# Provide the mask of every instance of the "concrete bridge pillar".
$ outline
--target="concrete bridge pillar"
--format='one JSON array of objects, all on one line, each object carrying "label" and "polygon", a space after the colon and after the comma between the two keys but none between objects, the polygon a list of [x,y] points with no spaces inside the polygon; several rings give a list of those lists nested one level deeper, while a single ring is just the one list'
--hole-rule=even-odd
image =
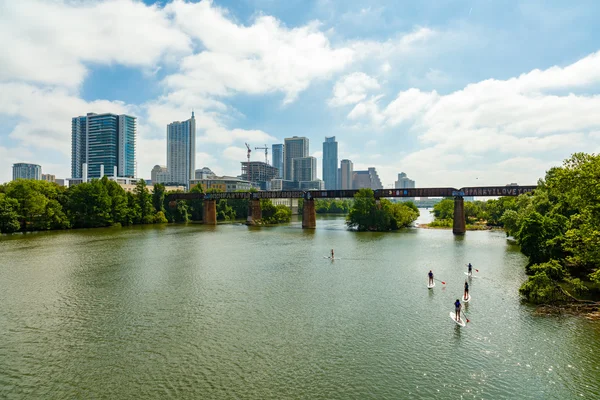
[{"label": "concrete bridge pillar", "polygon": [[311,198],[309,199],[304,198],[304,202],[303,209],[302,228],[307,229],[316,229],[316,211],[314,199]]},{"label": "concrete bridge pillar", "polygon": [[454,196],[454,203],[453,226],[453,233],[456,235],[464,235],[466,231],[466,227],[464,205],[464,198],[461,196]]},{"label": "concrete bridge pillar", "polygon": [[255,225],[258,220],[262,219],[262,211],[260,203],[260,199],[251,199],[249,203],[248,216],[246,224],[249,225]]},{"label": "concrete bridge pillar", "polygon": [[203,223],[207,225],[217,225],[216,202],[216,200],[206,199],[203,202]]}]

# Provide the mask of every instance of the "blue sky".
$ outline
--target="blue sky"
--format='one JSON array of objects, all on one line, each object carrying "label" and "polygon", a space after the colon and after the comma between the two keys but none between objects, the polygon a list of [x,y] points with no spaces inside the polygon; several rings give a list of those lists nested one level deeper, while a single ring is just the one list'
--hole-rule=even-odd
[{"label": "blue sky", "polygon": [[[88,112],[128,113],[138,117],[138,175],[147,179],[154,164],[166,164],[165,124],[188,118],[193,108],[197,117],[197,168],[208,166],[219,174],[238,175],[245,156],[245,141],[253,147],[276,143],[291,135],[308,136],[311,153],[320,159],[324,137],[335,135],[340,143],[340,158],[350,158],[358,169],[376,166],[385,187],[391,186],[401,170],[417,181],[418,187],[520,184],[534,184],[547,169],[578,151],[600,151],[600,55],[599,2],[466,0],[376,1],[289,0],[187,1],[153,1],[115,0],[79,1],[0,0],[0,42],[7,51],[0,53],[0,182],[10,180],[12,162],[41,163],[44,172],[67,178],[70,173],[70,118]],[[262,161],[264,153],[254,150],[251,158]]]}]

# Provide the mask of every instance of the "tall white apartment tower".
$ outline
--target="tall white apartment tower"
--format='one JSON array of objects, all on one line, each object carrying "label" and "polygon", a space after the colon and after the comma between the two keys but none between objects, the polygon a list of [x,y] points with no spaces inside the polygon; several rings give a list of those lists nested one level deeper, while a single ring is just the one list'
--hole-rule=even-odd
[{"label": "tall white apartment tower", "polygon": [[195,156],[196,148],[195,144],[196,132],[194,112],[190,119],[182,122],[176,121],[167,125],[167,169],[170,179],[170,184],[182,185],[189,189],[190,180],[195,178]]}]

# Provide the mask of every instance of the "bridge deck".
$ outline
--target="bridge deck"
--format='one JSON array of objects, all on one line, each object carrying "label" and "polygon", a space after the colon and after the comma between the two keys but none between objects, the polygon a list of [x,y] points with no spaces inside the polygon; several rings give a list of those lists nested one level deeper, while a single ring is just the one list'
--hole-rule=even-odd
[{"label": "bridge deck", "polygon": [[[476,187],[465,187],[458,190],[453,188],[421,188],[399,189],[382,189],[374,191],[375,197],[379,198],[428,197],[438,197],[469,196],[477,197],[488,196],[517,196],[524,193],[532,192],[537,186],[531,185],[529,186],[498,186]],[[359,190],[312,190],[308,191],[296,190],[292,191],[269,191],[247,192],[234,192],[212,193],[207,194],[199,193],[171,193],[166,196],[170,200],[226,199],[240,199],[301,198],[309,199],[314,198],[352,198]]]}]

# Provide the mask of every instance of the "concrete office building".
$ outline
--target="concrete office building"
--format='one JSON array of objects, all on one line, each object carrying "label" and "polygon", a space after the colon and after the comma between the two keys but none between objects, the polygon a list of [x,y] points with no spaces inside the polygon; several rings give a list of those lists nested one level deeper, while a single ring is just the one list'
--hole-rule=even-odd
[{"label": "concrete office building", "polygon": [[333,135],[333,137],[326,137],[323,143],[323,159],[322,161],[323,165],[322,170],[325,187],[326,190],[333,190],[338,189],[338,143]]},{"label": "concrete office building", "polygon": [[355,171],[353,175],[353,189],[369,188],[373,190],[384,189],[382,184],[375,168],[371,167],[364,171]]},{"label": "concrete office building", "polygon": [[56,179],[55,175],[51,174],[42,174],[42,180],[49,182],[56,183]]},{"label": "concrete office building", "polygon": [[12,167],[12,180],[23,179],[27,179],[42,180],[42,170],[40,165],[27,163],[15,163]]},{"label": "concrete office building", "polygon": [[204,179],[216,176],[216,175],[211,169],[207,167],[204,167],[200,169],[196,169],[195,174],[195,179]]},{"label": "concrete office building", "polygon": [[190,119],[182,122],[177,121],[167,125],[167,169],[170,176],[170,183],[172,183],[189,187],[190,181],[195,178],[196,130],[194,113],[193,111]]},{"label": "concrete office building", "polygon": [[160,165],[155,165],[151,171],[151,183],[154,184],[159,183],[164,184],[169,182],[170,177],[166,166]]},{"label": "concrete office building", "polygon": [[309,139],[305,137],[300,137],[294,136],[291,138],[286,138],[284,141],[284,180],[294,180],[293,159],[298,158],[304,158],[309,156]]},{"label": "concrete office building", "polygon": [[194,186],[200,184],[205,192],[210,189],[217,189],[226,192],[245,191],[249,191],[252,187],[251,183],[236,177],[224,176],[220,177],[218,176],[214,176],[206,179],[194,179],[190,181],[190,186]]},{"label": "concrete office building", "polygon": [[277,168],[277,178],[283,179],[284,167],[284,144],[272,144],[272,166]]},{"label": "concrete office building", "polygon": [[398,174],[398,179],[395,183],[395,188],[398,189],[411,188],[415,188],[415,181],[408,178],[406,174],[407,173],[402,172]]},{"label": "concrete office building", "polygon": [[340,181],[339,185],[340,189],[344,190],[348,190],[353,189],[353,163],[349,160],[345,159],[341,160],[340,167]]},{"label": "concrete office building", "polygon": [[315,157],[309,156],[308,157],[294,158],[293,161],[293,176],[292,180],[301,182],[308,181],[312,181],[316,180],[316,173],[317,161]]},{"label": "concrete office building", "polygon": [[[104,175],[126,177],[132,178],[136,176],[136,118],[128,115],[119,115],[108,113],[102,114],[88,113],[87,115],[72,118],[72,153],[71,172],[72,178],[83,179],[85,174],[87,178],[100,178]],[[87,174],[84,170],[84,164],[87,165]]]}]

